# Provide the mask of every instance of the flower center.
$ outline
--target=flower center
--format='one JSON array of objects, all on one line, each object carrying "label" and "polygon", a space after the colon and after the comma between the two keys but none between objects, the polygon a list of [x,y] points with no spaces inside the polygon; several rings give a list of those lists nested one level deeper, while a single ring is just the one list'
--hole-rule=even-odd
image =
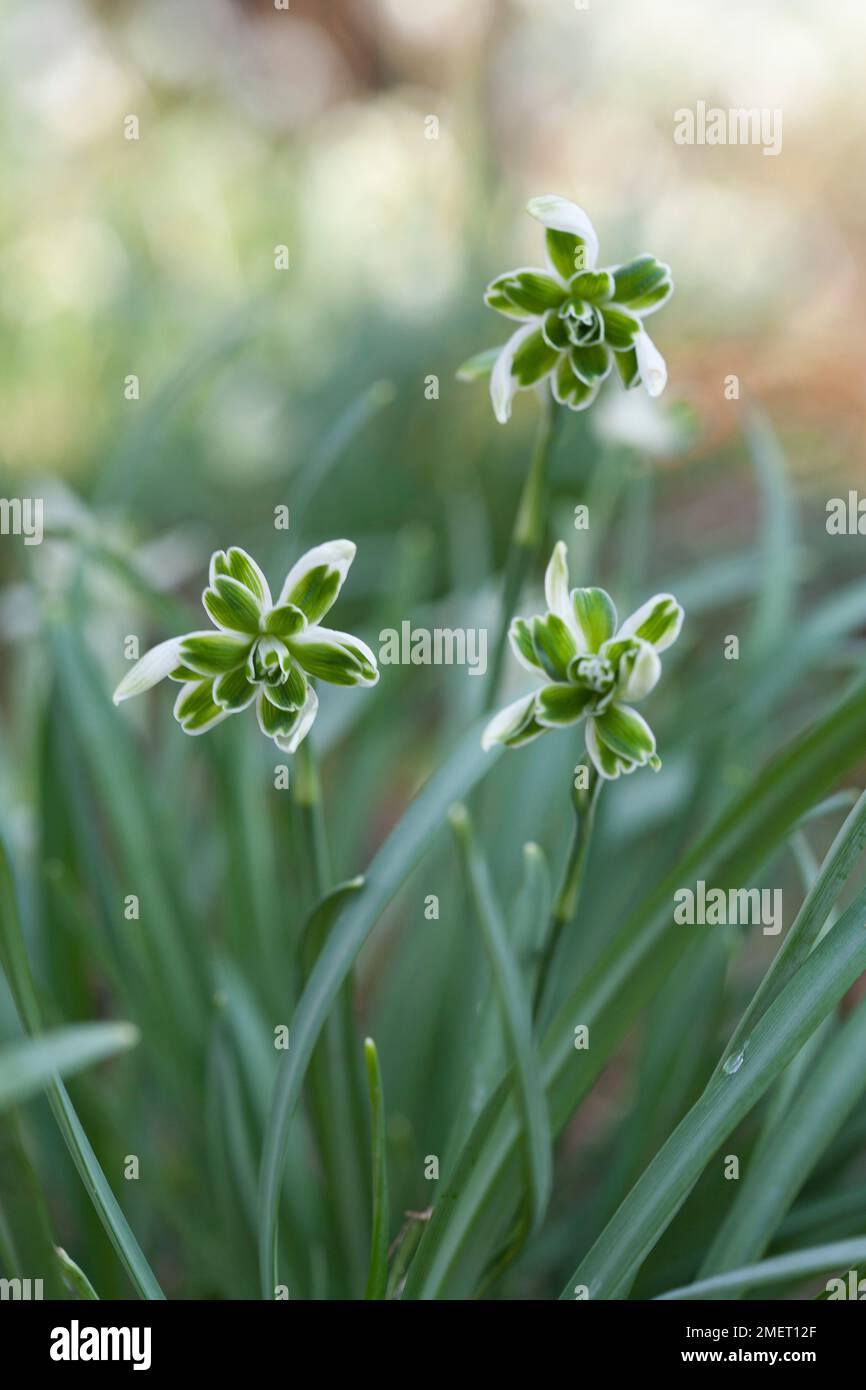
[{"label": "flower center", "polygon": [[612,665],[607,659],[597,656],[589,656],[580,659],[577,663],[576,672],[578,680],[587,687],[597,693],[605,693],[612,688],[614,681],[614,673]]}]

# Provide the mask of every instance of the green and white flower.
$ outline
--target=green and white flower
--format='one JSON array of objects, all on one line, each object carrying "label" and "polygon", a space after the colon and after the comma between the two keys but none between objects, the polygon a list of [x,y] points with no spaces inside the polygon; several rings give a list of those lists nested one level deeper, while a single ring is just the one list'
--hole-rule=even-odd
[{"label": "green and white flower", "polygon": [[198,736],[254,703],[260,729],[285,752],[294,753],[313,724],[319,704],[311,677],[342,685],[375,685],[380,675],[371,648],[353,635],[319,625],[337,598],[357,549],[350,540],[334,540],[306,552],[290,571],[274,604],[265,575],[253,558],[237,546],[211,555],[208,587],[203,594],[203,606],[215,627],[167,640],[147,652],[121,681],[113,695],[115,704],[142,693],[167,677],[182,684],[173,712],[185,733]]},{"label": "green and white flower", "polygon": [[475,356],[460,369],[459,378],[472,381],[490,372],[490,392],[496,418],[502,423],[509,421],[514,393],[549,379],[555,400],[578,412],[589,408],[614,364],[626,389],[642,383],[650,396],[660,396],[668,379],[664,360],[644,328],[644,319],[663,305],[674,291],[670,268],[646,253],[623,265],[597,269],[598,238],[586,213],[568,200],[551,195],[531,199],[526,209],[545,226],[546,269],[522,268],[500,275],[489,285],[484,298],[493,309],[522,323],[500,350]]},{"label": "green and white flower", "polygon": [[531,694],[516,700],[493,718],[482,735],[482,747],[489,748],[498,743],[510,748],[521,747],[549,731],[586,720],[586,749],[602,778],[613,779],[647,764],[656,770],[661,766],[652,729],[631,705],[645,697],[655,687],[661,672],[660,654],[678,638],[684,610],[670,594],[656,594],[620,625],[610,596],[602,588],[570,588],[565,543],[557,542],[545,575],[546,613],[528,620],[515,617],[508,634],[517,661],[535,675],[544,677],[546,683]]}]

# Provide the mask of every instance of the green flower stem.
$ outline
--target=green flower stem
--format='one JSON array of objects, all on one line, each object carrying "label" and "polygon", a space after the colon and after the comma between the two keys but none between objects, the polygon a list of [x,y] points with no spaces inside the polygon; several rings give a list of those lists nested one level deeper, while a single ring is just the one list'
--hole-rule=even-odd
[{"label": "green flower stem", "polygon": [[[342,1288],[347,1295],[357,1296],[366,1277],[369,1248],[367,1226],[367,1146],[361,1056],[355,1025],[353,976],[351,972],[335,1001],[310,1067],[311,1115],[320,1159],[328,1181],[328,1190],[336,1194],[333,1215],[342,1275]],[[320,902],[333,888],[320,775],[309,735],[297,749],[294,797],[302,815],[316,899]]]},{"label": "green flower stem", "polygon": [[556,957],[564,929],[573,919],[576,912],[583,880],[583,874],[592,832],[597,804],[603,782],[591,768],[587,789],[581,790],[573,789],[572,797],[575,813],[575,819],[571,842],[560,885],[553,906],[536,982],[533,1006],[534,1018],[543,1023],[542,1013],[545,1005],[551,968]]},{"label": "green flower stem", "polygon": [[317,898],[323,897],[331,888],[331,869],[324,815],[320,775],[309,735],[300,745],[296,753],[297,765],[294,795],[296,804],[301,811],[313,875],[314,890]]},{"label": "green flower stem", "polygon": [[562,412],[546,387],[538,393],[540,413],[532,456],[524,484],[513,528],[506,565],[499,620],[485,697],[485,709],[490,709],[496,701],[509,627],[532,561],[543,539],[545,502],[551,453]]}]

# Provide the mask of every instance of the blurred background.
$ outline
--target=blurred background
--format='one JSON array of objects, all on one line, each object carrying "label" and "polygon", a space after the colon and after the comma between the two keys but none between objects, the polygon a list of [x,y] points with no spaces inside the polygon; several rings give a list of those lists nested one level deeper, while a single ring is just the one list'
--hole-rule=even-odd
[{"label": "blurred background", "polygon": [[[608,265],[649,250],[672,266],[677,293],[650,326],[668,364],[669,388],[658,402],[609,382],[590,416],[569,416],[556,450],[547,550],[559,535],[570,541],[574,581],[605,583],[623,612],[658,588],[672,588],[691,617],[650,716],[666,767],[605,807],[608,829],[574,969],[689,833],[695,788],[711,782],[717,805],[862,663],[866,605],[859,538],[827,536],[824,505],[864,477],[864,287],[866,107],[860,99],[866,11],[858,0],[817,8],[808,0],[588,0],[291,0],[290,10],[242,0],[5,0],[0,17],[0,493],[45,499],[45,543],[0,538],[0,811],[53,1021],[118,1015],[146,1026],[140,1051],[75,1084],[113,1181],[126,1152],[152,1152],[161,1188],[122,1194],[172,1296],[240,1296],[256,1283],[251,1233],[260,1113],[249,1096],[250,1148],[227,1181],[244,1188],[239,1227],[216,1232],[198,1135],[186,1134],[153,1039],[161,1024],[124,983],[117,917],[139,824],[121,825],[132,787],[147,798],[155,855],[194,905],[186,933],[223,951],[202,995],[237,1002],[241,967],[262,1001],[272,985],[245,938],[248,914],[293,970],[281,922],[297,934],[312,890],[288,850],[294,810],[273,805],[271,747],[240,719],[200,742],[178,736],[165,688],[114,714],[106,700],[123,671],[123,636],[136,633],[144,646],[193,625],[210,551],[236,542],[254,553],[276,585],[305,546],[346,534],[360,549],[339,605],[339,625],[367,638],[400,623],[492,626],[498,583],[537,416],[531,392],[518,397],[510,426],[495,423],[485,386],[456,383],[459,363],[509,333],[481,296],[495,273],[542,261],[540,227],[523,212],[528,196],[558,192],[590,213]],[[394,1214],[428,1204],[420,1157],[444,1149],[457,1074],[487,977],[456,910],[431,930],[417,904],[454,875],[447,843],[364,952],[358,1016],[380,1041],[395,1157]],[[338,877],[359,871],[452,735],[476,713],[482,684],[448,668],[394,668],[373,692],[324,691],[318,726]],[[603,1146],[615,1132],[631,1083],[619,1062],[598,1087],[569,1142],[561,1233],[514,1277],[519,1296],[547,1296],[660,1138],[639,1128],[600,1198],[583,1142]],[[504,758],[486,827],[507,900],[525,839],[539,839],[556,865],[567,835],[566,783],[577,747],[546,738],[531,763]],[[47,1118],[28,1149],[50,1192],[50,1216],[109,1296],[125,1289],[111,1252],[62,1164],[52,1179]],[[781,109],[782,149],[675,144],[674,111],[697,105]],[[313,1240],[292,1274],[300,1293],[334,1294],[344,1287]],[[250,800],[240,868],[225,805],[240,766]],[[744,991],[773,945],[756,936],[742,958]],[[664,1120],[674,1119],[701,1078],[699,1051]],[[720,656],[728,633],[753,637],[736,672]],[[193,1092],[209,1070],[207,1032],[197,1029]],[[328,1225],[322,1191],[294,1219]],[[591,505],[591,532],[575,535],[575,504]],[[272,526],[277,505],[291,511],[288,536]],[[289,248],[289,270],[274,269],[278,246]],[[111,777],[132,758],[125,791]],[[629,874],[605,874],[628,853]],[[714,992],[708,1019],[726,1016]]]}]

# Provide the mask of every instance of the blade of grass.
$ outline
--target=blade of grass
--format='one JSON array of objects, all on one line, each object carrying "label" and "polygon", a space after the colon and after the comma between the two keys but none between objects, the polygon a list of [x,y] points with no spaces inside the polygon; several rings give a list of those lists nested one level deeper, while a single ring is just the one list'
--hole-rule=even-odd
[{"label": "blade of grass", "polygon": [[866,844],[866,791],[850,812],[836,836],[803,902],[795,920],[785,937],[752,999],[740,1019],[716,1068],[721,1067],[724,1057],[737,1050],[751,1027],[807,958],[844,884],[850,875]]},{"label": "blade of grass", "polygon": [[[143,1299],[162,1299],[164,1295],[114,1196],[62,1082],[58,1080],[48,1083],[47,1096],[54,1116],[83,1184],[132,1283]],[[21,1022],[29,1033],[41,1032],[41,1016],[35,989],[24,946],[11,870],[4,846],[0,843],[0,957]]]},{"label": "blade of grass", "polygon": [[375,1043],[368,1037],[364,1043],[364,1050],[370,1101],[372,1148],[372,1229],[369,1270],[364,1298],[369,1300],[385,1298],[388,1283],[389,1209],[385,1113],[381,1072]]},{"label": "blade of grass", "polygon": [[743,1182],[738,1187],[736,1198],[716,1236],[700,1272],[705,1278],[761,1257],[809,1175],[866,1090],[866,1068],[862,1065],[866,1044],[866,1001],[860,1003],[822,1052],[758,1154],[753,1155]]},{"label": "blade of grass", "polygon": [[[686,931],[673,925],[673,893],[698,878],[721,886],[746,884],[763,862],[779,848],[795,823],[830,791],[841,775],[866,751],[866,683],[860,682],[852,694],[830,710],[781,754],[732,802],[699,841],[627,920],[559,1009],[545,1035],[540,1055],[554,1135],[563,1128],[632,1023],[693,940],[696,927]],[[516,1109],[501,1086],[475,1123],[487,1138],[471,1134],[466,1144],[475,1154],[471,1173],[460,1159],[450,1181],[443,1187],[409,1272],[404,1297],[469,1297],[490,1255],[490,1229],[506,1229],[513,1214],[520,1149],[520,1129]],[[575,1021],[591,1029],[592,1047],[576,1054],[572,1041]]]},{"label": "blade of grass", "polygon": [[802,1281],[832,1270],[854,1268],[866,1258],[866,1236],[787,1253],[660,1294],[660,1301],[711,1298],[794,1281]]},{"label": "blade of grass", "polygon": [[135,1046],[139,1038],[138,1029],[127,1023],[94,1023],[72,1026],[9,1044],[0,1049],[0,1111],[41,1092],[55,1076],[74,1074],[93,1064]]},{"label": "blade of grass", "polygon": [[621,1284],[631,1278],[675,1215],[714,1152],[787,1065],[866,967],[866,888],[844,912],[831,933],[817,947],[758,1022],[740,1055],[728,1058],[723,1069],[710,1080],[705,1092],[653,1159],[569,1281],[562,1297],[570,1297],[574,1285],[585,1285],[592,1299],[614,1297]]},{"label": "blade of grass", "polygon": [[365,887],[340,915],[304,989],[294,1017],[291,1048],[278,1075],[264,1143],[259,1192],[260,1275],[264,1297],[271,1297],[276,1278],[277,1213],[289,1130],[312,1053],[336,997],[368,935],[442,823],[451,804],[465,794],[494,763],[495,758],[480,749],[480,736],[483,723],[479,720],[417,796],[375,856],[365,876]]},{"label": "blade of grass", "polygon": [[487,864],[477,845],[468,812],[464,806],[454,806],[448,816],[456,837],[475,913],[482,935],[502,1013],[510,1060],[514,1068],[515,1093],[522,1121],[525,1150],[530,1230],[536,1231],[543,1221],[552,1189],[552,1160],[550,1126],[535,1047],[530,1006],[522,982],[518,965],[507,936]]}]

